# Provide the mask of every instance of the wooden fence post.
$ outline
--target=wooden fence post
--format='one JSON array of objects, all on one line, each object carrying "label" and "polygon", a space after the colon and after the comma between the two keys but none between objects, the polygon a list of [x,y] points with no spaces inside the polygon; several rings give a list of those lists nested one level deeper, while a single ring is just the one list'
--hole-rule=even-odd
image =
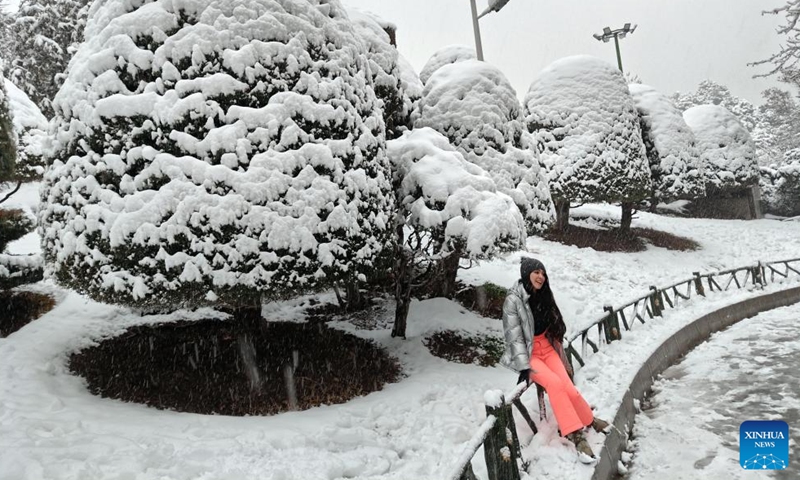
[{"label": "wooden fence post", "polygon": [[619,329],[619,320],[616,313],[611,305],[604,305],[604,310],[607,314],[604,320],[604,331],[607,344],[612,342],[612,341],[621,339],[621,333]]},{"label": "wooden fence post", "polygon": [[661,295],[661,291],[655,286],[650,286],[650,290],[652,291],[650,298],[651,304],[651,308],[654,316],[657,316],[661,317],[664,309],[663,302]]},{"label": "wooden fence post", "polygon": [[506,404],[504,397],[499,390],[494,400],[486,402],[486,413],[495,417],[496,421],[484,440],[484,451],[489,480],[520,480],[520,475],[517,463],[517,453],[519,446],[515,445],[515,426],[511,406]]},{"label": "wooden fence post", "polygon": [[759,285],[763,287],[765,284],[763,281],[762,270],[762,266],[760,261],[757,265],[751,268],[751,272],[753,277],[753,285]]},{"label": "wooden fence post", "polygon": [[695,285],[696,293],[701,296],[705,296],[704,288],[703,287],[702,283],[702,279],[699,272],[693,272]]}]

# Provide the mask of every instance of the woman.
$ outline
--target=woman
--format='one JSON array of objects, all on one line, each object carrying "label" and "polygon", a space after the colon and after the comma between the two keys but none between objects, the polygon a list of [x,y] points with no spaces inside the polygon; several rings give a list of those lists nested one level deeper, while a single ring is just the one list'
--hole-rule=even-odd
[{"label": "woman", "polygon": [[520,279],[509,291],[504,303],[502,316],[505,338],[505,351],[500,361],[504,365],[520,373],[518,382],[534,382],[543,387],[548,394],[561,434],[574,443],[579,453],[588,456],[588,462],[595,457],[582,432],[584,426],[592,426],[597,432],[606,432],[610,426],[607,422],[594,418],[591,408],[574,386],[568,373],[569,366],[562,346],[566,328],[562,315],[554,299],[544,265],[538,259],[522,257],[520,267]]}]

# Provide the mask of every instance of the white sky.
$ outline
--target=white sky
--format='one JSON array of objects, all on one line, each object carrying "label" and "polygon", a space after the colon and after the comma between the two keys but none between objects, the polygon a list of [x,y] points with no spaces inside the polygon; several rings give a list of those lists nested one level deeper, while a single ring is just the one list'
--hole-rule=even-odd
[{"label": "white sky", "polygon": [[[511,0],[500,12],[488,14],[480,20],[484,57],[504,71],[522,99],[531,82],[543,68],[558,58],[576,54],[590,54],[617,64],[614,43],[598,42],[591,36],[606,27],[620,28],[627,22],[639,25],[634,34],[620,41],[623,69],[639,75],[644,82],[665,93],[694,91],[701,80],[711,79],[729,87],[733,94],[761,104],[760,91],[778,84],[776,80],[752,79],[753,75],[766,70],[748,67],[747,63],[766,58],[778,50],[781,40],[775,31],[782,18],[775,16],[762,16],[760,11],[782,5],[785,0],[646,0]],[[347,4],[373,12],[398,26],[398,49],[418,71],[436,50],[450,44],[474,45],[469,0],[345,0]],[[479,13],[487,6],[488,0],[477,0]]]}]

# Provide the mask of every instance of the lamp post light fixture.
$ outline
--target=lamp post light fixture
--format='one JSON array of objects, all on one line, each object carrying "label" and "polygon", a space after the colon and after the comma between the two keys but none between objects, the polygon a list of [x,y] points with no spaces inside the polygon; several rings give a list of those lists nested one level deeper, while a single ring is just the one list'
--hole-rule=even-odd
[{"label": "lamp post light fixture", "polygon": [[632,34],[636,30],[637,26],[636,24],[632,25],[626,22],[622,28],[611,30],[610,27],[605,27],[601,33],[597,34],[593,34],[593,37],[599,41],[608,42],[612,38],[614,39],[619,70],[623,72],[619,43],[619,38],[625,38],[628,34]]},{"label": "lamp post light fixture", "polygon": [[511,0],[489,0],[489,6],[479,15],[477,12],[476,0],[471,0],[471,5],[472,17],[475,40],[477,59],[483,62],[484,58],[483,55],[481,38],[479,24],[479,19],[491,12],[498,12]]}]

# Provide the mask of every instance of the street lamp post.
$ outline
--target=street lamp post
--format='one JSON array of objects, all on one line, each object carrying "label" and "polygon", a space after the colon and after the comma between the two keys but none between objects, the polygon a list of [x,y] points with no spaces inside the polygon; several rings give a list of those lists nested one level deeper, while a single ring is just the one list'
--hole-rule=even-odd
[{"label": "street lamp post", "polygon": [[489,6],[479,15],[477,12],[476,0],[471,0],[471,7],[473,26],[476,48],[477,60],[484,61],[482,46],[479,24],[479,19],[491,12],[498,12],[511,0],[489,0]]},{"label": "street lamp post", "polygon": [[599,41],[607,42],[612,38],[614,39],[619,70],[623,72],[619,43],[619,38],[625,38],[628,34],[632,34],[638,25],[632,25],[629,23],[625,23],[623,27],[612,31],[609,26],[604,28],[602,33],[597,34],[593,34],[593,37]]}]

